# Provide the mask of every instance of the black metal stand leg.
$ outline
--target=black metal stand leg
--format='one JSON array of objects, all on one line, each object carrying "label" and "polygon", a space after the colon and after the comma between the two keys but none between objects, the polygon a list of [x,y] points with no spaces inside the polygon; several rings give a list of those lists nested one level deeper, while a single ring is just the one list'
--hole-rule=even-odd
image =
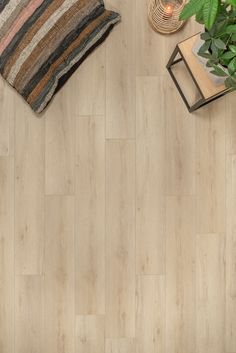
[{"label": "black metal stand leg", "polygon": [[179,53],[178,46],[176,46],[166,66],[167,69],[169,69],[172,65],[174,61],[174,60],[178,53]]},{"label": "black metal stand leg", "polygon": [[[172,66],[182,61],[183,61],[183,59],[179,50],[178,46],[176,46],[168,62],[166,67],[171,77],[174,82],[177,89],[189,112],[191,113],[195,111],[204,105],[207,104],[204,98],[203,97],[197,102],[192,106],[190,106],[179,84],[172,70]],[[176,59],[176,57],[179,53],[181,57],[178,59]],[[195,81],[193,77],[194,83]]]},{"label": "black metal stand leg", "polygon": [[203,107],[216,100],[224,96],[228,93],[230,92],[228,91],[226,91],[221,94],[211,98],[212,99],[204,100],[206,99],[202,99],[191,107],[190,108],[190,113],[191,113],[195,111],[202,107]]},{"label": "black metal stand leg", "polygon": [[191,113],[197,110],[203,106],[209,103],[210,102],[206,102],[204,99],[200,99],[199,101],[194,104],[194,105],[189,108],[189,112]]},{"label": "black metal stand leg", "polygon": [[168,71],[178,90],[178,91],[182,98],[188,110],[190,111],[190,106],[180,86],[173,73],[171,67],[170,68],[169,66]]},{"label": "black metal stand leg", "polygon": [[182,61],[183,61],[182,56],[181,58],[177,59],[174,61],[173,61],[171,66],[173,66],[178,63]]},{"label": "black metal stand leg", "polygon": [[172,71],[172,66],[178,63],[183,60],[181,56],[179,59],[175,60],[176,56],[180,53],[179,52],[178,46],[176,46],[166,66],[167,69],[178,90],[188,110],[190,110],[190,107],[188,102],[185,96],[184,95],[182,90],[179,84]]}]

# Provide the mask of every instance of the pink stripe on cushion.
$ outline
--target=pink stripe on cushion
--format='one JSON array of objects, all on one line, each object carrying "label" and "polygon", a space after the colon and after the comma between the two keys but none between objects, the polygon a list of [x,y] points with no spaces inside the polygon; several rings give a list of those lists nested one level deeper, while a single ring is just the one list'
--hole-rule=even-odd
[{"label": "pink stripe on cushion", "polygon": [[4,36],[0,42],[0,55],[2,54],[5,49],[6,48],[17,33],[24,24],[32,15],[38,7],[42,4],[44,0],[32,0],[24,9],[16,20],[11,27],[8,33]]}]

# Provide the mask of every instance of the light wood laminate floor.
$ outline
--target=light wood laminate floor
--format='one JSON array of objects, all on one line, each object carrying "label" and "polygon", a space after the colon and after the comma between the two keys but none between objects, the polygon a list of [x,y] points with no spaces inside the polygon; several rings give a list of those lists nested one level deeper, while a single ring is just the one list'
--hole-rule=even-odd
[{"label": "light wood laminate floor", "polygon": [[190,21],[182,31],[170,37],[164,37],[153,32],[147,21],[145,0],[109,0],[106,5],[121,12],[123,21],[113,32],[105,44],[93,53],[54,100],[41,119],[36,118],[19,96],[0,79],[0,353],[236,353],[236,94],[229,95],[192,115],[188,114],[165,68],[168,59],[177,42],[197,32],[199,28]]}]

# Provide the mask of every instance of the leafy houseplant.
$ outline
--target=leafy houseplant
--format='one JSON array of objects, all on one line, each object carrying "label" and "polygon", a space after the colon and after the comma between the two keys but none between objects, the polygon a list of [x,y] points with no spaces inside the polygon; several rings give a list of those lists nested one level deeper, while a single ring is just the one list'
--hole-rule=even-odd
[{"label": "leafy houseplant", "polygon": [[236,0],[190,0],[185,6],[180,16],[180,20],[186,20],[195,15],[197,22],[205,26],[205,32],[201,34],[201,38],[204,42],[197,54],[207,59],[207,67],[212,68],[211,73],[215,74],[216,76],[225,77],[225,84],[227,88],[236,89]]}]

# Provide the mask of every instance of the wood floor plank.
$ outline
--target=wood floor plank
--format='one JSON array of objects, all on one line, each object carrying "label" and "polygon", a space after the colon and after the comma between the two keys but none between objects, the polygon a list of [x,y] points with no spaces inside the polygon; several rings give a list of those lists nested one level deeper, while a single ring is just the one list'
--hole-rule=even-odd
[{"label": "wood floor plank", "polygon": [[195,252],[195,239],[196,235],[195,222],[195,198],[191,196],[184,196],[180,197],[167,197],[166,224],[166,308],[166,351],[169,353],[187,352],[192,353],[196,353],[195,322],[196,313],[195,298],[195,263],[196,259]]},{"label": "wood floor plank", "polygon": [[0,156],[7,156],[13,154],[14,132],[14,126],[13,128],[15,109],[15,105],[13,104],[14,100],[15,91],[9,87],[7,83],[0,79],[0,100],[1,104],[0,125]]},{"label": "wood floor plank", "polygon": [[101,316],[88,315],[90,316],[80,316],[80,315],[76,317],[76,353],[104,353],[105,349],[105,327],[104,316],[100,315]]},{"label": "wood floor plank", "polygon": [[[166,43],[164,37],[154,31],[151,27],[148,21],[147,15],[148,11],[148,7],[149,1],[147,0],[142,1],[136,0],[136,29],[135,27],[136,35],[136,74],[142,76],[154,76],[162,74],[166,71],[165,67],[167,63],[167,60],[164,54]],[[159,54],[162,53],[162,55]]]},{"label": "wood floor plank", "polygon": [[145,352],[156,353],[156,352],[163,353],[165,352],[165,325],[166,321],[165,312],[165,276],[147,276],[137,276],[137,304],[136,327],[136,353],[141,353]]},{"label": "wood floor plank", "polygon": [[226,205],[227,215],[227,222],[226,245],[226,352],[235,352],[236,350],[236,284],[235,277],[236,279],[236,235],[235,231],[236,227],[236,221],[235,217],[236,211],[236,167],[236,155],[228,155],[227,160],[227,201]]},{"label": "wood floor plank", "polygon": [[106,338],[129,338],[134,337],[135,333],[135,145],[133,141],[122,140],[109,140],[106,145],[106,249]]},{"label": "wood floor plank", "polygon": [[54,103],[51,105],[49,110],[45,113],[46,121],[45,148],[45,189],[46,195],[70,195],[74,193],[74,176],[75,154],[75,114],[69,105],[73,105],[68,98],[68,91],[66,90],[58,93]]},{"label": "wood floor plank", "polygon": [[135,347],[136,348],[134,339],[107,339],[106,342],[106,348],[105,353],[136,353]]},{"label": "wood floor plank", "polygon": [[74,280],[75,275],[74,236],[74,196],[48,196],[46,199],[46,215],[45,238],[45,261],[44,270],[45,274],[44,287],[44,352],[57,353],[75,353],[75,307],[74,303],[75,299],[74,294],[75,289]]},{"label": "wood floor plank", "polygon": [[9,157],[0,157],[0,350],[5,353],[13,353],[14,347],[14,203],[13,205],[14,199],[14,172],[13,165],[14,167],[13,159]]},{"label": "wood floor plank", "polygon": [[2,79],[0,82],[0,101],[6,106],[4,107],[3,108],[2,112],[0,115],[0,156],[7,156],[9,152],[9,121],[8,104],[9,100],[8,98],[8,94],[6,92],[6,83],[4,83]]},{"label": "wood floor plank", "polygon": [[78,89],[77,87],[78,94],[77,98],[79,103],[78,106],[78,113],[80,116],[89,115],[105,115],[105,87],[106,81],[105,70],[106,54],[106,50],[105,46],[101,46],[90,56],[87,59],[85,63],[81,66],[78,78]]},{"label": "wood floor plank", "polygon": [[43,297],[42,293],[43,285],[43,276],[16,276],[15,283],[15,352],[20,353],[42,353],[43,329]]},{"label": "wood floor plank", "polygon": [[197,311],[196,315],[197,319],[197,341],[197,353],[220,353],[225,352],[224,338],[225,336],[225,239],[224,234],[207,234],[197,236],[197,282],[196,280],[197,286],[196,294]]},{"label": "wood floor plank", "polygon": [[191,119],[179,96],[179,94],[173,84],[170,80],[166,80],[165,89],[166,93],[165,100],[166,136],[166,174],[167,182],[166,189],[167,195],[195,195],[195,165],[196,159],[195,130],[195,125],[196,119]]},{"label": "wood floor plank", "polygon": [[134,36],[135,32],[135,0],[124,1],[122,0],[106,0],[107,7],[113,9],[122,14],[122,22],[115,29],[112,34],[113,40],[107,41],[106,52],[106,138],[135,138],[135,73],[135,40]]},{"label": "wood floor plank", "polygon": [[15,127],[16,131],[15,138],[15,268],[17,274],[32,275],[42,273],[43,250],[44,234],[44,153],[45,123],[44,119],[39,119],[34,116],[24,102],[18,102],[18,113],[15,119]]},{"label": "wood floor plank", "polygon": [[197,178],[196,188],[197,202],[197,230],[199,234],[216,233],[225,233],[225,182],[226,184],[225,175],[226,171],[225,162],[225,146],[226,142],[225,135],[225,116],[223,112],[225,111],[225,100],[222,99],[207,108],[202,110],[196,120],[197,152]]},{"label": "wood floor plank", "polygon": [[77,165],[76,170],[76,266],[76,313],[88,315],[95,314],[105,314],[105,130],[104,117],[78,117],[76,127],[76,161]]},{"label": "wood floor plank", "polygon": [[226,138],[227,146],[227,152],[230,153],[236,153],[236,126],[235,111],[236,107],[235,94],[230,94],[226,96],[226,109],[225,113],[226,119],[226,132],[227,140]]},{"label": "wood floor plank", "polygon": [[137,214],[136,221],[136,272],[139,274],[162,274],[165,270],[165,179],[166,181],[165,172],[165,118],[164,114],[165,108],[164,103],[164,99],[157,101],[156,96],[164,97],[164,87],[162,78],[152,77],[138,77],[136,85],[136,104],[137,108],[136,129],[136,178],[137,182],[136,195],[136,210]]}]

